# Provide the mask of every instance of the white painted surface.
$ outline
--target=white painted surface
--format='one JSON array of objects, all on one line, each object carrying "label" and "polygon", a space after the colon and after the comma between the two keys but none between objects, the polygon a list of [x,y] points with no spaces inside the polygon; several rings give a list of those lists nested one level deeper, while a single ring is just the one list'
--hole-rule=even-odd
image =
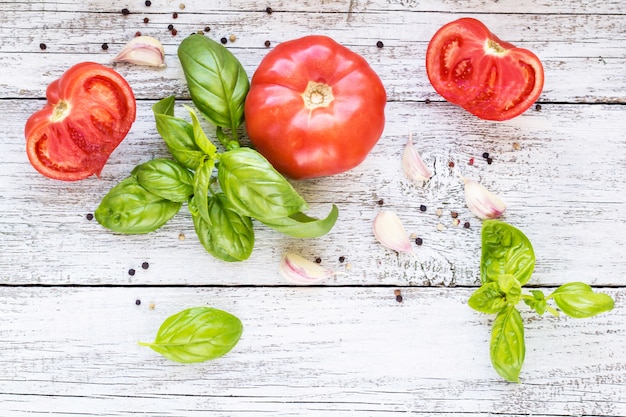
[{"label": "white painted surface", "polygon": [[[626,179],[625,8],[622,2],[498,1],[280,1],[276,2],[196,1],[153,1],[150,8],[142,2],[56,2],[0,2],[0,111],[4,127],[0,147],[0,282],[0,415],[159,416],[326,416],[457,415],[626,416],[626,320],[624,312]],[[383,137],[363,165],[346,174],[294,184],[319,214],[338,203],[341,218],[331,233],[317,240],[291,240],[258,225],[256,247],[249,261],[228,265],[207,255],[195,238],[191,221],[185,209],[160,231],[144,236],[118,236],[87,220],[107,190],[128,174],[137,163],[168,154],[155,129],[150,106],[165,95],[177,94],[180,104],[189,100],[175,52],[184,35],[207,27],[214,39],[235,34],[238,40],[228,45],[251,74],[265,53],[264,40],[276,43],[312,33],[328,34],[363,55],[379,73],[388,90],[387,123]],[[31,168],[24,151],[23,125],[30,114],[42,106],[46,86],[72,64],[87,60],[107,63],[136,31],[161,38],[166,47],[168,69],[157,72],[129,66],[116,67],[130,82],[138,98],[138,120],[100,177],[69,184],[45,179]],[[490,317],[473,312],[465,303],[478,282],[481,223],[465,208],[461,184],[448,165],[451,160],[462,174],[478,179],[509,204],[505,219],[525,231],[535,246],[538,264],[531,284],[547,290],[566,281],[583,280],[616,297],[614,311],[590,320],[537,318],[525,310],[527,354],[520,385],[503,382],[490,367],[488,352]],[[429,84],[423,66],[426,43],[439,26],[462,15],[478,17],[503,38],[534,50],[544,62],[547,77],[540,108],[505,123],[484,122],[441,100]],[[211,305],[239,316],[246,327],[240,343],[225,357],[210,363],[187,366],[171,363],[135,342],[151,339],[166,316],[195,305]],[[381,201],[400,215],[408,230],[425,240],[414,259],[386,251],[375,242],[370,226]],[[324,266],[346,272],[316,288],[290,288],[276,272],[280,254],[289,247],[312,259],[320,257]],[[410,129],[418,149],[435,174],[426,188],[415,188],[401,174],[400,157]],[[471,223],[470,229],[451,226],[452,210]],[[495,161],[488,166],[480,155],[488,151]],[[175,38],[166,29],[170,22],[180,30]],[[403,303],[395,301],[394,289],[402,290]],[[124,6],[133,13],[122,17]]]}]

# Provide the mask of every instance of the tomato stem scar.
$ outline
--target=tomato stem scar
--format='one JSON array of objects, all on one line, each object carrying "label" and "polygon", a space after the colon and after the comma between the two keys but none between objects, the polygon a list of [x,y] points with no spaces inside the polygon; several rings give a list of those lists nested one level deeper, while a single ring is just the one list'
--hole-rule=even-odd
[{"label": "tomato stem scar", "polygon": [[312,81],[309,82],[302,96],[306,108],[311,111],[317,108],[324,107],[328,107],[334,99],[332,89],[329,85]]},{"label": "tomato stem scar", "polygon": [[53,122],[57,122],[62,120],[63,119],[69,114],[68,109],[69,109],[69,105],[66,101],[62,100],[60,100],[58,104],[54,107],[54,111],[51,117],[51,121]]}]

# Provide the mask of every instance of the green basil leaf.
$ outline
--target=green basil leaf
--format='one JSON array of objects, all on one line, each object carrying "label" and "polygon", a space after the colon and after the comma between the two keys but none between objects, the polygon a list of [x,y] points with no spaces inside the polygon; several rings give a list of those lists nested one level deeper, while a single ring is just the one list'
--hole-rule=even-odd
[{"label": "green basil leaf", "polygon": [[532,298],[524,298],[524,303],[534,310],[540,315],[544,314],[548,306],[543,292],[539,290],[531,290]]},{"label": "green basil leaf", "polygon": [[214,162],[211,158],[202,162],[198,167],[193,177],[193,187],[195,199],[194,199],[199,214],[203,219],[206,222],[211,226],[211,221],[209,217],[208,198],[210,182],[214,166]]},{"label": "green basil leaf", "polygon": [[594,292],[590,286],[581,282],[572,282],[561,286],[554,291],[549,298],[553,298],[561,311],[571,317],[578,318],[585,318],[594,316],[598,314],[612,310],[614,306],[614,300],[607,294]]},{"label": "green basil leaf", "polygon": [[244,115],[243,111],[245,99],[249,88],[249,83],[247,75],[242,65],[232,53],[222,45],[203,35],[193,34],[182,41],[178,49],[178,55],[187,83],[191,97],[197,109],[214,125],[235,130],[241,125]]},{"label": "green basil leaf", "polygon": [[473,292],[468,301],[468,305],[475,310],[483,313],[490,314],[498,313],[508,307],[506,296],[500,289],[496,282],[492,282],[484,284]]},{"label": "green basil leaf", "polygon": [[209,199],[208,210],[209,222],[205,221],[200,215],[192,215],[193,220],[196,233],[205,250],[217,258],[229,262],[236,262],[245,260],[251,255],[254,244],[254,233],[252,221],[249,217],[243,216],[234,211],[227,208],[226,200],[223,194],[219,193]]},{"label": "green basil leaf", "polygon": [[323,219],[317,219],[300,212],[294,214],[290,216],[276,219],[265,220],[259,219],[260,222],[286,235],[299,238],[316,238],[324,235],[330,231],[336,222],[339,212],[337,207],[333,205],[331,210],[327,217]]},{"label": "green basil leaf", "polygon": [[162,226],[168,221],[180,210],[182,203],[170,201],[150,192],[139,185],[135,177],[127,177],[107,193],[94,213],[96,220],[103,226],[115,232],[130,234],[141,234],[151,232]]},{"label": "green basil leaf", "polygon": [[509,274],[502,274],[498,279],[498,285],[501,291],[505,293],[508,304],[512,305],[516,305],[520,301],[521,297],[521,286],[519,282],[513,275]]},{"label": "green basil leaf", "polygon": [[174,96],[170,96],[154,104],[152,108],[155,117],[157,130],[165,142],[170,152],[177,161],[187,168],[195,170],[205,157],[204,153],[198,146],[195,141],[194,130],[193,125],[182,119],[174,117]]},{"label": "green basil leaf", "polygon": [[196,114],[192,108],[188,106],[184,105],[185,108],[189,111],[192,121],[193,130],[194,134],[194,140],[200,149],[211,158],[215,159],[217,153],[217,149],[215,145],[209,140],[201,126],[198,118]]},{"label": "green basil leaf", "polygon": [[481,235],[482,239],[481,260],[481,279],[482,283],[497,281],[503,274],[511,274],[516,278],[520,285],[524,285],[530,280],[535,264],[535,256],[533,248],[528,238],[518,229],[504,222],[496,220],[484,220]]},{"label": "green basil leaf", "polygon": [[243,215],[257,219],[270,220],[287,217],[299,212],[305,211],[308,207],[305,201],[282,175],[276,171],[268,161],[259,153],[249,148],[237,148],[221,154],[218,169],[218,178],[220,186],[227,198],[230,206],[236,211]]},{"label": "green basil leaf", "polygon": [[525,357],[525,347],[523,323],[519,311],[515,308],[511,306],[510,307],[498,313],[493,326],[490,345],[490,355],[493,367],[499,375],[508,381],[515,382],[519,382],[519,376]]},{"label": "green basil leaf", "polygon": [[135,177],[139,185],[154,194],[165,199],[176,202],[186,202],[193,194],[193,177],[190,171],[175,161],[164,158],[158,158],[139,165],[132,171],[131,175]]},{"label": "green basil leaf", "polygon": [[243,331],[242,323],[236,316],[224,311],[209,307],[194,307],[182,311],[169,317],[163,322],[158,331],[154,343],[139,342],[140,345],[149,347],[172,361],[187,363],[201,362],[218,358],[229,352],[238,342]]}]

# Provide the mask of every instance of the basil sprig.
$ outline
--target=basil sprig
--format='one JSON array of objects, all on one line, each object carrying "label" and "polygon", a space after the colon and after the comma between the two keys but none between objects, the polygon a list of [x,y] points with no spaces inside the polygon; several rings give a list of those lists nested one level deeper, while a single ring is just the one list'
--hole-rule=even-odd
[{"label": "basil sprig", "polygon": [[[516,306],[522,301],[539,315],[543,315],[547,311],[556,316],[560,315],[559,310],[570,317],[579,318],[591,317],[611,310],[614,306],[614,301],[609,295],[595,292],[589,285],[579,282],[574,282],[562,285],[546,297],[541,290],[531,290],[529,294],[522,293],[522,286],[530,280],[535,264],[535,254],[529,239],[518,229],[504,222],[496,220],[485,220],[482,227],[482,248],[480,269],[482,285],[471,296],[468,302],[469,306],[482,313],[497,315],[493,325],[490,343],[490,355],[492,364],[497,373],[505,379],[512,382],[518,382],[525,355],[524,327],[521,315]],[[556,308],[549,304],[550,299],[554,301]]]},{"label": "basil sprig", "polygon": [[161,227],[180,210],[182,203],[187,202],[199,240],[208,253],[219,259],[230,262],[243,261],[251,255],[254,244],[253,219],[289,236],[304,238],[320,237],[330,231],[338,218],[338,208],[334,205],[326,218],[318,219],[305,215],[308,205],[287,180],[260,154],[252,149],[240,146],[238,132],[243,122],[243,107],[249,87],[248,79],[239,61],[222,45],[201,35],[192,35],[181,43],[178,53],[193,102],[204,118],[215,126],[215,136],[223,149],[222,153],[207,136],[194,110],[186,105],[191,122],[175,116],[175,96],[166,97],[152,106],[157,129],[174,159],[158,158],[137,166],[126,179],[109,191],[95,212],[95,218],[104,226],[119,233],[148,233]]},{"label": "basil sprig", "polygon": [[216,359],[228,353],[238,342],[243,331],[242,323],[238,318],[227,312],[209,307],[194,307],[182,311],[167,318],[161,325],[153,342],[138,342],[142,346],[147,346],[169,359],[181,363],[193,363]]}]

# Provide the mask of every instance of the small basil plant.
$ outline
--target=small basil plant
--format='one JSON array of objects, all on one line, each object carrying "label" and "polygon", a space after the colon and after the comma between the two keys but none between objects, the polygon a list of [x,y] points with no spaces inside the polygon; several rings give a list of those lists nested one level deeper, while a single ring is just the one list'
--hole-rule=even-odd
[{"label": "small basil plant", "polygon": [[490,343],[490,356],[493,367],[499,375],[508,381],[518,382],[525,355],[524,326],[517,306],[521,301],[541,316],[546,312],[559,317],[559,311],[572,318],[587,318],[609,311],[614,307],[614,300],[607,294],[594,292],[589,285],[579,282],[563,284],[547,296],[540,290],[533,289],[526,293],[521,288],[529,282],[535,266],[535,254],[529,239],[518,229],[502,221],[496,220],[485,220],[482,226],[482,244],[480,268],[481,285],[469,298],[469,306],[479,312],[496,315],[493,325]]},{"label": "small basil plant", "polygon": [[95,218],[103,226],[115,232],[129,234],[149,233],[161,227],[178,213],[185,202],[191,214],[195,231],[206,251],[221,260],[230,262],[243,261],[251,255],[255,239],[252,219],[286,235],[301,238],[315,238],[330,232],[338,217],[338,209],[334,204],[328,215],[320,220],[304,214],[308,207],[307,203],[292,186],[261,154],[250,148],[240,146],[238,129],[243,125],[243,107],[249,88],[248,78],[240,62],[222,45],[202,35],[194,34],[185,39],[179,47],[178,54],[193,103],[205,120],[215,127],[215,136],[223,148],[220,152],[202,128],[199,118],[191,107],[185,106],[190,115],[190,121],[174,116],[175,98],[170,95],[152,106],[157,128],[173,158],[157,158],[139,165],[123,180],[106,194],[95,212]]}]

